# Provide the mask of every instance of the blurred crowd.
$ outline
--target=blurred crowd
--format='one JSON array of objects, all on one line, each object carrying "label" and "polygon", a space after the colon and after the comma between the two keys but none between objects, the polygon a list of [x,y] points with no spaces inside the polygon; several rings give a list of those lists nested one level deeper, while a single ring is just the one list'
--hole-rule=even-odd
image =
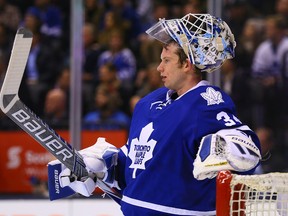
[{"label": "blurred crowd", "polygon": [[[135,104],[142,97],[162,85],[157,68],[160,61],[161,45],[147,36],[145,31],[161,18],[179,18],[189,13],[207,13],[207,0],[83,0],[83,49],[78,51],[83,53],[82,76],[82,102],[83,130],[101,130],[128,129]],[[268,166],[263,166],[263,172],[287,170],[286,159],[288,155],[288,26],[288,0],[223,0],[222,18],[227,22],[235,36],[237,44],[235,59],[226,61],[221,70],[221,86],[234,100],[240,120],[247,124],[253,129],[259,132],[259,136],[263,143],[268,143],[267,150],[267,155],[271,155]],[[15,34],[19,27],[26,27],[34,33],[33,42],[19,93],[22,101],[53,128],[58,129],[68,129],[69,125],[70,57],[70,15],[71,0],[0,0],[0,86],[3,81],[7,67]],[[1,113],[0,130],[19,129],[16,125]]]}]

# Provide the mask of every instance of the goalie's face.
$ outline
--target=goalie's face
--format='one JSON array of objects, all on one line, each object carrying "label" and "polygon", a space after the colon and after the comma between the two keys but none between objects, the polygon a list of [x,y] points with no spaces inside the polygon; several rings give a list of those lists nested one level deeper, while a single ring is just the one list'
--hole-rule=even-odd
[{"label": "goalie's face", "polygon": [[157,71],[159,71],[164,86],[170,89],[177,91],[178,95],[180,95],[184,93],[187,89],[187,82],[189,71],[190,68],[191,70],[191,65],[188,59],[183,63],[180,63],[179,58],[178,54],[177,56],[177,51],[179,48],[178,44],[172,43],[167,46],[165,46],[162,50],[161,57],[161,62],[157,68]]}]

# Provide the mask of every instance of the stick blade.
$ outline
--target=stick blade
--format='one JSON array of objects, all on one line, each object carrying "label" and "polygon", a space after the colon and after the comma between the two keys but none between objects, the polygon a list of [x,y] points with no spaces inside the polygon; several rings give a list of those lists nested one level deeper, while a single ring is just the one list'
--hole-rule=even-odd
[{"label": "stick blade", "polygon": [[18,93],[21,82],[25,69],[30,50],[32,42],[33,36],[32,32],[30,30],[23,28],[19,28],[16,33],[10,58],[8,66],[5,77],[0,94],[0,107],[3,112],[6,113],[18,99]]}]

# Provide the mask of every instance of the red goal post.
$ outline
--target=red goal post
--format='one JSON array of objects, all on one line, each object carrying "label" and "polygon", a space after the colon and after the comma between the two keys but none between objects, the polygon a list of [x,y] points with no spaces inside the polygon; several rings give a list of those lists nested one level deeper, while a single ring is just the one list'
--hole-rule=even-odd
[{"label": "red goal post", "polygon": [[279,172],[265,174],[251,175],[241,175],[233,174],[229,171],[220,171],[216,179],[216,215],[219,216],[261,216],[288,216],[288,173],[277,173]]}]

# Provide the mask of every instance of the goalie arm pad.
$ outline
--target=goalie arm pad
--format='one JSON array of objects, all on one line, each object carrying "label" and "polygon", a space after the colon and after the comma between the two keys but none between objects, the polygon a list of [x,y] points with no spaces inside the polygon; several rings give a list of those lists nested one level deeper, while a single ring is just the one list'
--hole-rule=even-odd
[{"label": "goalie arm pad", "polygon": [[229,170],[241,172],[248,171],[256,167],[259,162],[261,158],[261,153],[259,149],[253,141],[251,137],[246,134],[241,130],[237,129],[223,129],[214,134],[210,134],[202,138],[196,158],[194,164],[193,174],[196,179],[201,180],[208,178],[212,178],[216,177],[217,173],[222,170]]},{"label": "goalie arm pad", "polygon": [[114,187],[119,186],[115,180],[115,166],[117,165],[118,149],[114,146],[107,142],[106,142],[104,138],[98,138],[97,142],[93,145],[78,152],[83,156],[84,162],[89,175],[85,178],[77,179],[74,174],[59,161],[55,160],[48,163],[48,180],[49,196],[51,200],[58,199],[72,195],[76,192],[81,194],[84,196],[89,197],[93,192],[97,186],[96,182],[97,178],[101,179],[106,182],[109,186]]}]

